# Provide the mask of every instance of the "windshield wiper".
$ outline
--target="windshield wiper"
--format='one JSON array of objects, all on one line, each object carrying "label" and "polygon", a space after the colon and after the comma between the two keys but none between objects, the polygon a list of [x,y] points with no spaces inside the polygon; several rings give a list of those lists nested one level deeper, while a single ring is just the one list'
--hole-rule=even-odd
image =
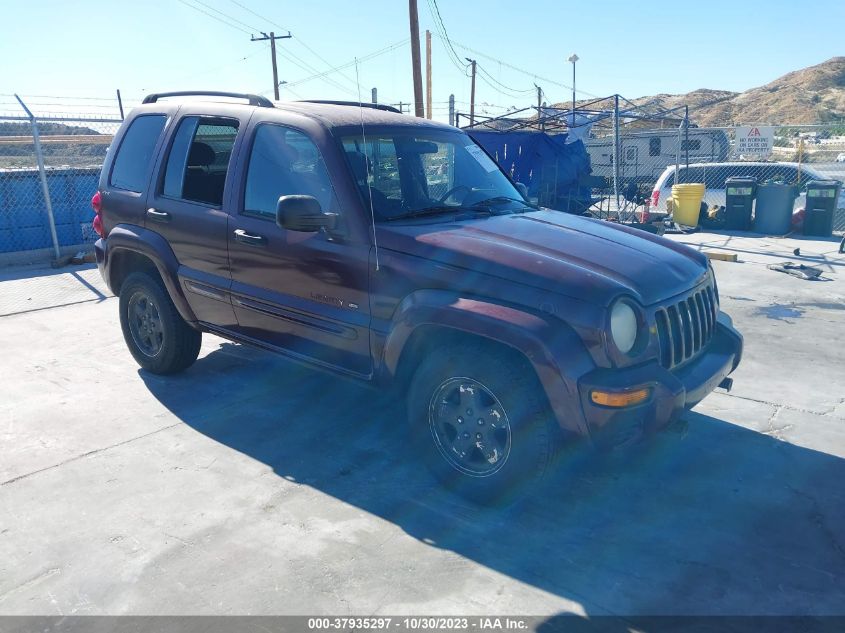
[{"label": "windshield wiper", "polygon": [[458,213],[466,211],[481,213],[492,214],[492,212],[488,207],[484,206],[477,207],[476,205],[461,206],[437,205],[409,211],[386,218],[386,221],[392,221],[396,220],[422,217],[439,215],[449,213]]},{"label": "windshield wiper", "polygon": [[462,211],[468,211],[485,213],[489,215],[494,215],[491,206],[501,203],[514,202],[523,206],[522,210],[529,209],[536,210],[540,208],[522,199],[505,196],[494,196],[471,204],[454,206],[448,205],[437,205],[409,211],[387,218],[386,221],[392,221],[401,219],[405,219],[438,215],[446,213],[458,213]]},{"label": "windshield wiper", "polygon": [[495,196],[493,197],[487,198],[477,202],[473,203],[473,206],[481,206],[509,202],[515,202],[524,206],[524,207],[537,210],[540,207],[531,203],[523,199],[504,196]]}]

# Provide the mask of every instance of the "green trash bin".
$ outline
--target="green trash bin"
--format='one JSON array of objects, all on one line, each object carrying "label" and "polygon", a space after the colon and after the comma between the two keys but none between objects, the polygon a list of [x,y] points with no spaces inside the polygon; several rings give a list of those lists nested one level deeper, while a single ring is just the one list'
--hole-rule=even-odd
[{"label": "green trash bin", "polygon": [[803,233],[810,236],[831,237],[833,230],[833,222],[842,183],[836,180],[812,180],[807,183],[807,189]]},{"label": "green trash bin", "polygon": [[770,235],[783,235],[790,232],[794,202],[798,195],[799,188],[795,185],[775,183],[762,183],[757,185],[754,225],[754,231]]},{"label": "green trash bin", "polygon": [[731,230],[747,231],[751,229],[752,217],[752,212],[757,183],[756,178],[750,177],[728,177],[725,182],[726,195],[725,228]]}]

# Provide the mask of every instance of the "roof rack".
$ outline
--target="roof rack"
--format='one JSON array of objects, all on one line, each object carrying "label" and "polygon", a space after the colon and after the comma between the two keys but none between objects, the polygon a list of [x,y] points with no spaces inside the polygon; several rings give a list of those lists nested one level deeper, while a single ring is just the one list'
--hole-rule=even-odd
[{"label": "roof rack", "polygon": [[236,98],[248,100],[249,105],[261,107],[274,107],[272,102],[265,97],[253,94],[215,91],[178,91],[174,92],[153,93],[146,96],[142,102],[144,104],[157,102],[160,99],[170,97],[195,96],[202,96],[221,97]]},{"label": "roof rack", "polygon": [[396,108],[390,105],[365,102],[360,102],[336,100],[307,100],[300,100],[299,103],[309,103],[335,105],[360,107],[385,111],[402,114],[402,112]]}]

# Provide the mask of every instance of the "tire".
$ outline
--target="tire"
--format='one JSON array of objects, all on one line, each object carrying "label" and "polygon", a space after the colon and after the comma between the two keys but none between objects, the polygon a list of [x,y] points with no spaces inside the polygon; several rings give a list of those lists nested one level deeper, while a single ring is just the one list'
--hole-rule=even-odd
[{"label": "tire", "polygon": [[132,355],[140,366],[151,373],[163,375],[177,373],[192,365],[198,357],[201,343],[201,333],[191,327],[182,319],[160,279],[145,272],[134,272],[129,275],[121,286],[119,302],[120,320],[124,338]]},{"label": "tire", "polygon": [[544,476],[551,457],[554,437],[551,414],[540,384],[528,363],[508,350],[481,343],[468,342],[437,349],[423,359],[414,375],[408,398],[408,417],[414,452],[421,457],[438,480],[448,488],[471,500],[487,504],[513,501],[531,488]]}]

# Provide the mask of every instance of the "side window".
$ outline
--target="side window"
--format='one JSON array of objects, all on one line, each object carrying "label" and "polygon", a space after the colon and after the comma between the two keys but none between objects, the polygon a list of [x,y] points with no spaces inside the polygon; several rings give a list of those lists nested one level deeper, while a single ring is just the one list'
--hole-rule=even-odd
[{"label": "side window", "polygon": [[155,146],[166,122],[166,115],[142,115],[133,121],[123,138],[117,152],[113,165],[110,177],[109,184],[114,187],[138,193],[142,192],[146,183],[145,178],[149,168]]},{"label": "side window", "polygon": [[661,152],[661,138],[656,136],[649,138],[649,156],[653,157],[656,156],[660,156]]},{"label": "side window", "polygon": [[238,122],[228,119],[224,119],[190,116],[182,119],[176,132],[168,156],[162,188],[163,195],[218,207],[222,206],[224,187],[231,155],[238,131]]},{"label": "side window", "polygon": [[316,145],[303,133],[275,124],[261,124],[257,128],[250,153],[245,186],[243,213],[275,221],[278,198],[287,195],[309,195],[316,198],[324,211],[336,210],[334,191],[322,157]]},{"label": "side window", "polygon": [[701,146],[701,139],[691,139],[687,140],[681,140],[681,151],[696,151],[700,150]]}]

